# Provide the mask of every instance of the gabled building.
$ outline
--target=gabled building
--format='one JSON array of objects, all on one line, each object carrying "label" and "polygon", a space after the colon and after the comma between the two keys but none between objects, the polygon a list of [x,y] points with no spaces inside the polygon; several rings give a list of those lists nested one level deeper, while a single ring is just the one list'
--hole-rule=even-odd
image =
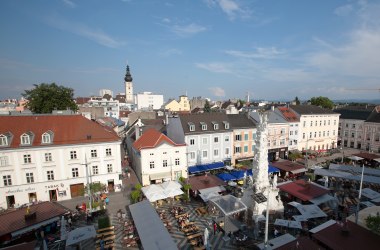
[{"label": "gabled building", "polygon": [[302,150],[325,151],[337,147],[338,135],[339,114],[331,110],[312,105],[291,105],[290,109],[296,113],[299,118],[300,122],[299,129],[298,150]]},{"label": "gabled building", "polygon": [[256,125],[252,120],[248,118],[247,114],[228,114],[229,121],[231,125],[232,131],[233,150],[232,159],[232,163],[235,164],[241,161],[252,160],[254,156],[255,143],[256,135]]},{"label": "gabled building", "polygon": [[217,162],[230,161],[233,153],[232,149],[233,145],[231,124],[227,115],[223,113],[211,112],[213,113],[193,114],[181,115],[168,118],[167,131],[167,136],[177,143],[185,143],[187,146],[187,162],[188,166],[201,165]]},{"label": "gabled building", "polygon": [[169,101],[165,104],[163,106],[164,109],[173,112],[177,112],[190,111],[190,104],[187,96],[183,95],[179,97],[179,101],[175,100],[174,99]]},{"label": "gabled building", "polygon": [[338,147],[347,147],[361,149],[365,149],[367,145],[367,139],[364,132],[365,128],[364,124],[367,119],[370,115],[373,110],[374,110],[375,106],[349,106],[337,109],[333,111],[340,114],[339,120],[338,135]]},{"label": "gabled building", "polygon": [[165,135],[155,129],[152,128],[147,130],[133,143],[132,152],[133,166],[137,176],[143,186],[158,183],[169,180],[178,180],[181,176],[187,178],[186,144],[177,144]]},{"label": "gabled building", "polygon": [[286,106],[281,106],[274,109],[274,111],[278,114],[279,114],[288,122],[289,126],[289,133],[288,150],[290,151],[299,149],[298,148],[298,141],[299,133],[298,135],[299,125],[299,119],[297,115],[290,108]]},{"label": "gabled building", "polygon": [[365,150],[372,152],[380,153],[380,106],[377,106],[371,113],[364,123],[364,137],[366,141],[365,142]]},{"label": "gabled building", "polygon": [[120,190],[121,184],[119,177],[121,173],[121,160],[120,147],[121,141],[115,133],[80,115],[27,115],[23,116],[0,116],[0,177],[2,181],[0,185],[0,202],[1,206],[11,207],[35,201],[56,201],[69,199],[84,195],[84,188],[87,183],[86,176],[90,177],[91,181],[105,184],[109,191]]}]

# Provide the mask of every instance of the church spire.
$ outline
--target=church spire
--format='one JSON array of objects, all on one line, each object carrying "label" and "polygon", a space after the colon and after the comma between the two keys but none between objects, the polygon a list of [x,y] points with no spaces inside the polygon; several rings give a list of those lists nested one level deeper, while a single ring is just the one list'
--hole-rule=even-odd
[{"label": "church spire", "polygon": [[132,80],[132,77],[130,73],[129,66],[128,64],[126,68],[126,72],[125,79],[124,77],[125,82],[132,82],[133,78]]}]

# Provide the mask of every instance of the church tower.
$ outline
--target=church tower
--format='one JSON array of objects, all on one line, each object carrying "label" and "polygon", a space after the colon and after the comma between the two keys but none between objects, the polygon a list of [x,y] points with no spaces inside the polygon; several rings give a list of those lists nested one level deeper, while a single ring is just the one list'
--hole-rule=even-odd
[{"label": "church tower", "polygon": [[126,100],[125,98],[126,103],[134,103],[133,90],[133,85],[132,80],[133,80],[131,75],[130,72],[129,67],[127,64],[126,70],[126,74],[124,79],[125,81],[125,90]]}]

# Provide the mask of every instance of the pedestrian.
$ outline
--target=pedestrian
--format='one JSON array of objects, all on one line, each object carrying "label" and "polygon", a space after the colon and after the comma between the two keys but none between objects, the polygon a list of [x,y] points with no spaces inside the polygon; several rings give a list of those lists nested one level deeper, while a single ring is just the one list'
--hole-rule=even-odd
[{"label": "pedestrian", "polygon": [[109,204],[109,197],[107,196],[105,200],[107,207]]},{"label": "pedestrian", "polygon": [[216,234],[217,226],[216,222],[214,222],[213,226],[214,232],[214,236]]},{"label": "pedestrian", "polygon": [[275,228],[274,233],[274,237],[277,237],[279,232],[278,232],[277,228]]},{"label": "pedestrian", "polygon": [[100,249],[102,250],[106,249],[105,248],[104,249],[105,245],[104,237],[103,235],[100,241]]},{"label": "pedestrian", "polygon": [[130,172],[127,173],[128,179],[130,178]]}]

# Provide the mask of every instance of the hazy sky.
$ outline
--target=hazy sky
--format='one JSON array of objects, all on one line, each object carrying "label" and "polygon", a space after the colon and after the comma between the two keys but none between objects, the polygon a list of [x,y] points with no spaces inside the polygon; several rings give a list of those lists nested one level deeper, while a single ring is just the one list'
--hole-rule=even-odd
[{"label": "hazy sky", "polygon": [[307,0],[103,0],[1,0],[0,5],[0,99],[20,97],[23,90],[32,88],[33,84],[54,82],[75,89],[75,96],[87,96],[97,94],[101,88],[111,89],[115,93],[124,92],[125,65],[130,64],[135,92],[149,91],[164,95],[165,100],[187,93],[189,97],[200,96],[218,100],[233,98],[244,98],[249,91],[252,99],[280,99],[291,100],[297,95],[302,101],[314,96],[324,96],[334,99],[359,98],[367,99],[380,97],[380,92],[375,90],[380,88],[380,1]]}]

